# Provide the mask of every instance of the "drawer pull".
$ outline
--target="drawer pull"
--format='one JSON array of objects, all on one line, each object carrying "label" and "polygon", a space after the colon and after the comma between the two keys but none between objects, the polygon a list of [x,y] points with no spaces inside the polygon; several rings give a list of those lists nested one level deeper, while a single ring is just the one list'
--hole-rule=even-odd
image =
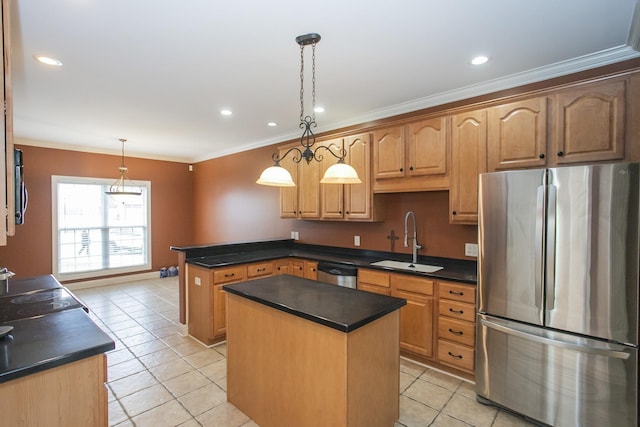
[{"label": "drawer pull", "polygon": [[457,331],[450,328],[449,327],[448,331],[453,334],[461,336],[463,335],[463,331]]},{"label": "drawer pull", "polygon": [[459,296],[464,296],[464,292],[456,292],[452,290],[449,290],[449,294]]},{"label": "drawer pull", "polygon": [[456,314],[461,315],[465,312],[462,310],[455,310],[451,308],[449,308],[449,310],[450,312]]},{"label": "drawer pull", "polygon": [[225,277],[231,277],[235,276],[235,273],[228,273],[223,276]]},{"label": "drawer pull", "polygon": [[266,266],[265,268],[259,268],[258,267],[257,272],[262,272],[266,270]]},{"label": "drawer pull", "polygon": [[454,354],[449,351],[448,354],[450,356],[458,359],[462,359],[463,357],[462,355],[458,355]]}]

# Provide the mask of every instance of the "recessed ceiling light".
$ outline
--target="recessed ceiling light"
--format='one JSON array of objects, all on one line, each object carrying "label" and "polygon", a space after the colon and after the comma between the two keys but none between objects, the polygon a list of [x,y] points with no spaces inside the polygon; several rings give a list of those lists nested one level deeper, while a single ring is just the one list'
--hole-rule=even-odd
[{"label": "recessed ceiling light", "polygon": [[277,125],[277,123],[275,122],[269,122],[266,124],[270,127],[276,127]]},{"label": "recessed ceiling light", "polygon": [[34,55],[34,59],[44,64],[52,66],[60,67],[64,64],[61,60],[54,58],[41,55]]},{"label": "recessed ceiling light", "polygon": [[232,115],[232,111],[227,109],[224,109],[220,111],[220,114],[224,116],[228,116]]},{"label": "recessed ceiling light", "polygon": [[314,112],[319,113],[323,113],[325,111],[324,107],[320,106],[316,106],[314,109]]},{"label": "recessed ceiling light", "polygon": [[471,64],[476,65],[481,65],[486,63],[487,61],[488,63],[489,58],[485,56],[477,56],[471,60]]}]

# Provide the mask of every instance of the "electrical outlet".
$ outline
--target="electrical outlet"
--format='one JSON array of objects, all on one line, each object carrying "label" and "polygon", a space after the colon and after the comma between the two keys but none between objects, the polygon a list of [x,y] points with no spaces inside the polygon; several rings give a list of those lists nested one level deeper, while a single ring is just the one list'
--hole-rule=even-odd
[{"label": "electrical outlet", "polygon": [[360,246],[360,236],[354,236],[354,246]]},{"label": "electrical outlet", "polygon": [[195,276],[194,281],[195,285],[200,286],[201,284],[201,278],[197,276]]},{"label": "electrical outlet", "polygon": [[299,240],[299,232],[295,231],[294,234],[294,240]]},{"label": "electrical outlet", "polygon": [[465,243],[465,256],[476,257],[478,256],[478,246],[477,244],[469,243]]}]

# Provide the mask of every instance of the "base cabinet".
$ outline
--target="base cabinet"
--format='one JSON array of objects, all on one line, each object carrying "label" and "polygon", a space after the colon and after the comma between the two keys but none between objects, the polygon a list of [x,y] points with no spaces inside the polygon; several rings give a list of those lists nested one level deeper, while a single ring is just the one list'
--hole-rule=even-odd
[{"label": "base cabinet", "polygon": [[16,427],[45,426],[108,426],[108,396],[106,386],[107,377],[106,354],[101,354],[6,382],[0,384],[0,425]]},{"label": "base cabinet", "polygon": [[464,371],[470,374],[474,374],[475,352],[475,286],[449,282],[442,281],[438,282],[438,297],[437,358],[439,363]]}]

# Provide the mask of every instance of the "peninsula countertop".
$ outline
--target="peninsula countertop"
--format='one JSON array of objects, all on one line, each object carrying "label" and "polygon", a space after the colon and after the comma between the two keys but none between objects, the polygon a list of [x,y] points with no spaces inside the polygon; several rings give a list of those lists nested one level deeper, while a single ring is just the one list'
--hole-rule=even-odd
[{"label": "peninsula countertop", "polygon": [[[73,308],[65,310],[16,319],[8,320],[0,324],[14,327],[11,334],[0,340],[0,383],[4,382],[110,351],[115,348],[114,341],[96,325],[83,308]],[[48,275],[25,279],[10,280],[8,293],[0,297],[3,303],[10,304],[13,298],[62,287],[53,276]],[[1,303],[0,310],[4,310]]]},{"label": "peninsula countertop", "polygon": [[406,305],[406,300],[352,289],[287,275],[279,275],[260,279],[222,286],[224,290],[232,294],[238,295],[276,309],[326,326],[347,333],[357,329]]}]

